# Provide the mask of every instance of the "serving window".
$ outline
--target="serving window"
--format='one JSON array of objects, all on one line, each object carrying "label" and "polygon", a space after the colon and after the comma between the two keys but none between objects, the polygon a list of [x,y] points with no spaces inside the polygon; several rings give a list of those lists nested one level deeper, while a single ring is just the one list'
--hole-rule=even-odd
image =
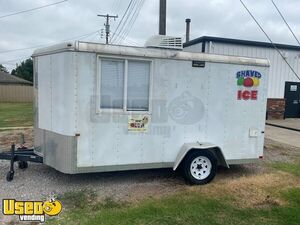
[{"label": "serving window", "polygon": [[101,111],[108,110],[134,112],[148,112],[150,105],[150,97],[151,75],[151,61],[128,59],[99,58],[99,76],[98,83],[100,99],[98,99],[99,103],[99,107]]}]

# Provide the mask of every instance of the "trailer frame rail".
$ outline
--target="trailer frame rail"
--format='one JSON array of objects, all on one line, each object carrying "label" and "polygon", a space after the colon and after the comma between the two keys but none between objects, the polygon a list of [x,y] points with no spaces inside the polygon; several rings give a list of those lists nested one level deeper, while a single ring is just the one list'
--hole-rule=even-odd
[{"label": "trailer frame rail", "polygon": [[14,176],[14,163],[18,161],[18,167],[21,169],[26,169],[28,166],[28,162],[43,163],[43,157],[40,156],[34,153],[34,149],[29,149],[23,146],[16,149],[16,148],[15,144],[12,144],[10,150],[11,151],[8,151],[0,152],[0,160],[9,160],[10,162],[10,169],[7,174],[6,176],[6,180],[8,181],[12,181]]}]

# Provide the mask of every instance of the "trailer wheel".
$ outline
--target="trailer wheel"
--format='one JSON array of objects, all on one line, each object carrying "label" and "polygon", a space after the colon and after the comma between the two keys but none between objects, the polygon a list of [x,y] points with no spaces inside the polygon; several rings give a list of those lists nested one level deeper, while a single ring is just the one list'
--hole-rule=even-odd
[{"label": "trailer wheel", "polygon": [[217,169],[217,160],[213,153],[207,150],[202,150],[200,151],[194,151],[187,155],[185,158],[183,165],[183,170],[184,176],[187,181],[192,184],[196,184],[201,185],[208,183],[215,177]]},{"label": "trailer wheel", "polygon": [[14,171],[9,171],[6,176],[6,180],[9,182],[13,180],[14,176]]},{"label": "trailer wheel", "polygon": [[18,164],[18,168],[20,169],[24,169],[28,168],[28,162],[24,161],[19,161]]}]

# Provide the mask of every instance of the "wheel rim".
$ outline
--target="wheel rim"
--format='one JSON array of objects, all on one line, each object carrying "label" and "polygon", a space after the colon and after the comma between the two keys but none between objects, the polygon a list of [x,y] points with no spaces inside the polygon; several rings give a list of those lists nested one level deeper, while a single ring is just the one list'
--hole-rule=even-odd
[{"label": "wheel rim", "polygon": [[212,167],[211,161],[206,157],[204,156],[199,156],[193,160],[190,166],[190,172],[193,177],[198,180],[202,180],[206,178],[210,175]]}]

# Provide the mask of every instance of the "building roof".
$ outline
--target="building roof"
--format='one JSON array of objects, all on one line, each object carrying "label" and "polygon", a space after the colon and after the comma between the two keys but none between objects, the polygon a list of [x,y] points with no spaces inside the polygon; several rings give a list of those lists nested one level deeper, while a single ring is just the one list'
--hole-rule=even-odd
[{"label": "building roof", "polygon": [[5,72],[0,71],[0,84],[11,84],[28,85],[32,85],[32,82],[28,81],[13,75],[11,75]]},{"label": "building roof", "polygon": [[[230,44],[234,44],[250,46],[261,47],[270,48],[274,48],[273,44],[268,42],[253,41],[247,40],[236,39],[226,38],[217,37],[209,36],[203,36],[198,38],[197,38],[183,44],[183,47],[186,47],[194,45],[199,43],[206,42],[211,42],[209,41],[216,42]],[[278,49],[295,50],[300,50],[300,46],[291,45],[274,43],[275,45]]]}]

